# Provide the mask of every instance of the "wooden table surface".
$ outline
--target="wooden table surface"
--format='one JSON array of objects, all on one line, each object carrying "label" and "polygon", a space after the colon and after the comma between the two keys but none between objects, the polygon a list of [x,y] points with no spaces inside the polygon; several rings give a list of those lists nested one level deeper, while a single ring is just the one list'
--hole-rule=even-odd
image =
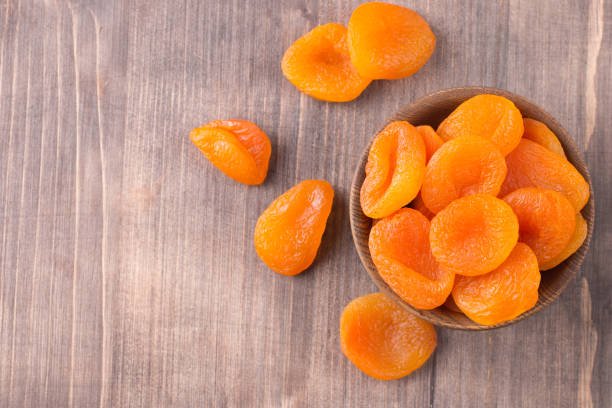
[{"label": "wooden table surface", "polygon": [[[374,82],[355,103],[324,104],[299,93],[281,76],[280,59],[289,43],[318,24],[334,21],[345,22],[358,1],[131,0],[0,0],[0,407],[178,406],[261,407],[612,407],[611,268],[606,260],[612,245],[612,3],[602,0],[404,1],[429,19],[438,40],[436,52],[425,68],[409,79]],[[557,302],[535,316],[510,327],[483,333],[439,330],[439,346],[433,358],[415,374],[395,382],[378,382],[363,375],[340,353],[338,330],[341,308],[353,298],[376,290],[355,253],[349,227],[347,195],[358,158],[372,135],[397,108],[437,89],[467,85],[485,85],[503,88],[530,98],[558,118],[583,148],[593,176],[597,212],[596,229],[582,272]],[[309,178],[326,178],[336,189],[335,204],[317,261],[312,268],[295,279],[270,272],[257,258],[251,241],[256,218],[272,199],[297,182]],[[268,178],[262,187],[249,187],[233,182],[216,171],[187,139],[190,129],[211,119],[243,117],[257,122],[271,137],[273,151]]]}]

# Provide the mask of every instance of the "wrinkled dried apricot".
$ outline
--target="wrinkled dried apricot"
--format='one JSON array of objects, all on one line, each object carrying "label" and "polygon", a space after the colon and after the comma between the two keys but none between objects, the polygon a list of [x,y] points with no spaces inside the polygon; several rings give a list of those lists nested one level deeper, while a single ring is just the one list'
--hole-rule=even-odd
[{"label": "wrinkled dried apricot", "polygon": [[417,129],[409,123],[404,121],[397,121],[389,124],[381,132],[377,134],[370,148],[368,159],[365,170],[366,176],[361,188],[360,197],[361,206],[364,214],[371,218],[382,218],[392,213],[406,205],[416,197],[421,186],[425,171],[425,147],[421,136]]},{"label": "wrinkled dried apricot", "polygon": [[511,152],[518,145],[524,130],[522,115],[512,101],[500,96],[488,94],[482,94],[473,97],[460,104],[439,126],[437,130],[438,135],[445,141],[462,136],[479,136],[493,142],[504,156]]},{"label": "wrinkled dried apricot", "polygon": [[577,211],[581,210],[586,204],[589,198],[590,192],[589,186],[585,179],[571,163],[537,143],[523,138],[514,151],[505,158],[508,169],[508,173],[500,192],[502,196],[522,187],[539,187],[556,191],[566,196]]},{"label": "wrinkled dried apricot", "polygon": [[215,120],[201,127],[193,129],[190,133],[190,139],[215,166],[229,177],[244,184],[255,185],[263,183],[267,174],[269,160],[271,153],[271,144],[266,134],[255,124],[246,120],[233,119],[229,120]]},{"label": "wrinkled dried apricot", "polygon": [[432,253],[443,269],[449,270],[461,275],[470,276],[482,275],[495,269],[506,259],[518,241],[519,224],[517,218],[509,205],[502,200],[487,194],[477,194],[460,198],[452,202],[432,219],[430,233],[430,242]]},{"label": "wrinkled dried apricot", "polygon": [[495,145],[488,140],[478,137],[469,137],[463,136],[448,141],[433,155],[427,166],[426,172],[421,191],[421,195],[424,203],[432,212],[436,213],[440,211],[457,198],[473,194],[482,193],[497,195],[506,176],[507,170],[504,158]]},{"label": "wrinkled dried apricot", "polygon": [[536,257],[532,250],[526,245],[519,242],[504,262],[494,270],[489,273],[475,277],[457,276],[456,282],[452,292],[452,296],[455,303],[463,313],[476,323],[483,325],[493,325],[511,320],[529,310],[538,302],[538,290],[541,278]]},{"label": "wrinkled dried apricot", "polygon": [[393,291],[413,307],[421,309],[432,309],[443,304],[453,288],[454,273],[441,269],[431,252],[429,241],[430,221],[417,210],[402,208],[395,213],[380,220],[371,230],[369,238],[369,249],[374,263],[380,275]]},{"label": "wrinkled dried apricot", "polygon": [[351,61],[361,75],[366,78],[375,79],[396,79],[409,76],[417,72],[429,59],[435,49],[436,39],[427,22],[416,12],[408,8],[392,4],[377,2],[369,2],[360,5],[353,11],[348,24],[348,39]]},{"label": "wrinkled dried apricot", "polygon": [[526,118],[523,120],[524,124],[524,129],[523,138],[531,140],[543,146],[549,150],[565,158],[566,156],[562,145],[555,134],[549,129],[547,125],[534,119]]},{"label": "wrinkled dried apricot", "polygon": [[436,348],[437,338],[433,325],[413,315],[396,304],[381,293],[374,293],[354,299],[345,307],[340,320],[340,338],[342,352],[354,365],[367,375],[380,380],[392,380],[401,378],[411,373],[423,365],[429,358]]},{"label": "wrinkled dried apricot", "polygon": [[434,213],[429,210],[422,199],[421,194],[420,192],[415,199],[410,203],[410,208],[412,208],[418,211],[422,214],[429,220],[431,220],[435,215]]},{"label": "wrinkled dried apricot", "polygon": [[371,81],[360,76],[355,67],[351,64],[347,41],[347,29],[339,23],[329,23],[317,27],[294,42],[286,51],[282,60],[281,66],[284,76],[297,88],[302,92],[317,99],[334,102],[343,102],[353,100],[359,96]]},{"label": "wrinkled dried apricot", "polygon": [[422,136],[425,145],[426,153],[426,162],[428,162],[434,153],[444,144],[444,140],[442,140],[431,126],[424,125],[422,126],[417,126],[416,128]]},{"label": "wrinkled dried apricot", "polygon": [[531,187],[516,190],[504,197],[504,201],[511,206],[519,221],[519,240],[527,244],[534,252],[541,266],[559,255],[568,244],[575,229],[576,222],[574,206],[561,194],[553,190]]},{"label": "wrinkled dried apricot", "polygon": [[330,184],[323,180],[305,180],[290,189],[273,201],[261,215],[256,223],[254,238],[256,252],[266,265],[275,272],[285,275],[296,275],[308,268],[312,263],[317,253],[332,205],[334,192]]},{"label": "wrinkled dried apricot", "polygon": [[579,212],[576,216],[576,225],[573,233],[567,246],[562,250],[560,254],[554,257],[548,261],[540,265],[540,269],[545,271],[554,268],[575,253],[582,245],[587,237],[588,231],[587,222]]}]

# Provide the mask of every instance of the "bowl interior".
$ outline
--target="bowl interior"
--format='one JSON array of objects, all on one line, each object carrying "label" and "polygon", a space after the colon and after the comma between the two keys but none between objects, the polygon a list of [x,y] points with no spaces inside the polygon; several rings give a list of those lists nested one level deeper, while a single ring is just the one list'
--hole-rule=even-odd
[{"label": "bowl interior", "polygon": [[561,125],[549,114],[525,98],[500,89],[479,87],[463,87],[444,90],[428,95],[400,109],[387,121],[405,120],[415,125],[429,125],[434,128],[461,103],[473,96],[484,93],[500,95],[512,100],[524,116],[543,122],[555,133],[562,144],[568,159],[584,177],[590,185],[591,193],[590,198],[582,213],[588,224],[588,235],[582,247],[568,259],[553,269],[543,272],[539,292],[539,300],[532,309],[512,320],[493,326],[482,326],[472,321],[465,316],[444,306],[428,311],[415,309],[395,294],[378,273],[372,261],[368,247],[368,237],[373,221],[362,212],[359,197],[361,186],[365,177],[365,169],[370,145],[367,146],[362,155],[353,179],[350,196],[350,219],[353,238],[360,258],[364,266],[379,289],[405,308],[436,325],[449,328],[471,330],[485,330],[504,326],[521,320],[535,313],[556,299],[577,273],[588,249],[593,229],[594,215],[593,192],[589,172],[581,152],[573,139]]}]

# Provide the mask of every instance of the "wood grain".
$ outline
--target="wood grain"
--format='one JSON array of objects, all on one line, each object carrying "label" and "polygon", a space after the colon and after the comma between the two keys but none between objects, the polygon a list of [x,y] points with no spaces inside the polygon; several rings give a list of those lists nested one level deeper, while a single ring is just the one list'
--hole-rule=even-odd
[{"label": "wood grain", "polygon": [[[283,78],[278,64],[286,47],[307,30],[329,21],[345,22],[358,1],[188,0],[0,0],[0,356],[0,407],[243,406],[375,406],[487,407],[608,406],[612,400],[611,279],[608,254],[612,239],[612,163],[612,115],[612,6],[605,0],[401,1],[426,16],[438,38],[438,47],[428,65],[410,79],[374,82],[357,101],[345,104],[324,104],[300,94]],[[469,85],[484,85],[506,89],[529,98],[555,116],[583,148],[591,172],[598,212],[592,243],[579,279],[569,286],[558,301],[519,324],[482,334],[439,329],[439,347],[431,361],[409,378],[393,382],[377,382],[361,374],[343,358],[338,345],[338,320],[343,306],[355,297],[376,290],[355,253],[348,221],[348,197],[352,174],[372,134],[401,106],[438,89]],[[252,248],[252,232],[258,215],[274,197],[305,178],[326,178],[336,189],[336,199],[320,253],[311,271],[288,280],[265,269]],[[269,135],[274,146],[269,176],[263,187],[241,186],[220,175],[188,141],[188,130],[210,119],[242,116],[257,122]]]}]

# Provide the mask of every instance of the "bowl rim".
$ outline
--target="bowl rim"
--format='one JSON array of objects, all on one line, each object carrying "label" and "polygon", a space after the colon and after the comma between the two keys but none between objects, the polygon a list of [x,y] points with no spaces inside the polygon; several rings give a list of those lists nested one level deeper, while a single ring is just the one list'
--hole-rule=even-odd
[{"label": "bowl rim", "polygon": [[[405,309],[439,327],[471,331],[479,331],[496,329],[516,323],[538,312],[558,299],[579,272],[589,247],[593,231],[595,215],[595,206],[594,193],[589,170],[582,151],[572,136],[552,115],[529,99],[500,88],[477,86],[466,86],[442,89],[418,98],[396,110],[370,139],[364,149],[352,177],[349,205],[349,216],[352,239],[362,265],[380,290]],[[462,314],[446,309],[442,312],[440,310],[444,305],[432,310],[422,310],[414,308],[402,299],[384,282],[373,264],[367,244],[372,219],[363,214],[359,198],[361,185],[365,176],[365,166],[373,139],[386,125],[395,120],[406,120],[403,116],[410,112],[443,98],[455,96],[458,93],[464,93],[464,100],[482,93],[504,96],[517,105],[526,106],[536,110],[541,119],[557,136],[566,152],[567,158],[583,176],[589,185],[590,191],[589,200],[581,212],[587,222],[587,237],[579,249],[567,259],[556,267],[543,273],[565,272],[561,284],[553,293],[544,292],[541,285],[539,289],[539,299],[534,307],[513,319],[494,325],[486,326],[475,323]],[[364,221],[370,223],[365,234],[365,246],[363,227]]]}]

